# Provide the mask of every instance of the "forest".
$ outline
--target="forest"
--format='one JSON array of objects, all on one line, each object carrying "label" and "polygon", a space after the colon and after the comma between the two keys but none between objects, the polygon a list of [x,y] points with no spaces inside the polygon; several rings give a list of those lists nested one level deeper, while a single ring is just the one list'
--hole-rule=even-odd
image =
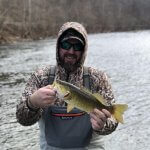
[{"label": "forest", "polygon": [[89,34],[90,33],[106,32],[125,31],[135,30],[150,29],[150,1],[148,0],[103,0],[41,0],[0,0],[0,43],[10,41],[22,39],[38,39],[47,37],[52,36],[57,36],[58,29],[64,22],[71,21],[76,21],[82,23],[86,28]]}]

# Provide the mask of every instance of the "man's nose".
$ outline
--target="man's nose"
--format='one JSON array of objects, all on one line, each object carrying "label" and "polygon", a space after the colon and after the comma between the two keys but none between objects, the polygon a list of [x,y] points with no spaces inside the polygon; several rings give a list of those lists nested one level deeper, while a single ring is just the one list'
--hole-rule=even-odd
[{"label": "man's nose", "polygon": [[68,52],[71,54],[74,54],[74,50],[73,47],[71,47]]}]

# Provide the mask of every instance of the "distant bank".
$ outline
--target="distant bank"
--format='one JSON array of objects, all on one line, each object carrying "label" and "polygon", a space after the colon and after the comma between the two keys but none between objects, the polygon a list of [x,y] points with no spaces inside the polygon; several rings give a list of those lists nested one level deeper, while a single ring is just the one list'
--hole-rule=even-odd
[{"label": "distant bank", "polygon": [[37,39],[44,38],[50,36],[56,36],[59,28],[64,22],[71,21],[76,21],[82,23],[86,28],[89,33],[104,32],[123,31],[145,29],[150,29],[150,1],[148,0],[87,0],[41,0],[13,0],[11,3],[10,0],[0,0],[0,43],[11,42],[22,39]]}]

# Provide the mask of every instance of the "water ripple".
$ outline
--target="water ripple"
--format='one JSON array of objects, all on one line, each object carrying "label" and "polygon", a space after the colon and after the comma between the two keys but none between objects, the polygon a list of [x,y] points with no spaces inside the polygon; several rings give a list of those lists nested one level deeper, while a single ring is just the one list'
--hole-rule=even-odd
[{"label": "water ripple", "polygon": [[[149,128],[150,122],[150,102],[149,98],[150,84],[150,66],[149,68],[150,60],[150,36],[149,31],[142,31],[138,32],[110,33],[97,34],[89,35],[89,50],[86,64],[105,71],[111,79],[117,102],[126,103],[130,106],[124,115],[124,124],[119,124],[117,130],[110,135],[106,136],[106,150],[146,150],[150,149],[149,140],[150,142],[150,132]],[[30,150],[39,149],[38,132],[39,130],[37,124],[29,127],[24,127],[17,123],[15,113],[17,104],[21,95],[21,93],[31,72],[39,67],[49,64],[55,64],[55,46],[56,38],[32,42],[24,42],[11,45],[6,45],[0,46],[0,122],[0,142],[1,143],[0,149],[5,150],[13,149],[17,150],[24,149]]]}]

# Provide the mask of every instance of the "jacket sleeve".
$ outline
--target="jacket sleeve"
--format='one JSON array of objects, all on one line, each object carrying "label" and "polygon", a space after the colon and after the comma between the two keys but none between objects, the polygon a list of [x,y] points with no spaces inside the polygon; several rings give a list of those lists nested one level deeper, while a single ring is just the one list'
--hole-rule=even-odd
[{"label": "jacket sleeve", "polygon": [[20,103],[17,105],[16,112],[16,116],[17,120],[21,125],[26,126],[32,125],[38,121],[41,117],[42,113],[42,109],[38,108],[40,109],[34,109],[30,107],[29,108],[28,101],[28,100],[33,93],[41,87],[42,78],[43,70],[39,70],[41,71],[37,71],[31,75],[29,79],[26,84],[24,92],[23,91],[22,95],[20,99]]},{"label": "jacket sleeve", "polygon": [[[108,104],[108,105],[112,105],[112,103],[113,103],[115,102],[114,97],[114,96],[110,82],[107,77],[106,73],[96,70],[91,68],[91,78],[92,90],[93,92],[97,92],[101,94],[104,98]],[[116,118],[110,117],[112,118],[108,118],[104,126],[101,130],[98,131],[94,131],[98,134],[102,135],[106,135],[111,134],[114,130],[115,132],[116,127],[118,126],[118,122],[114,119]]]}]

